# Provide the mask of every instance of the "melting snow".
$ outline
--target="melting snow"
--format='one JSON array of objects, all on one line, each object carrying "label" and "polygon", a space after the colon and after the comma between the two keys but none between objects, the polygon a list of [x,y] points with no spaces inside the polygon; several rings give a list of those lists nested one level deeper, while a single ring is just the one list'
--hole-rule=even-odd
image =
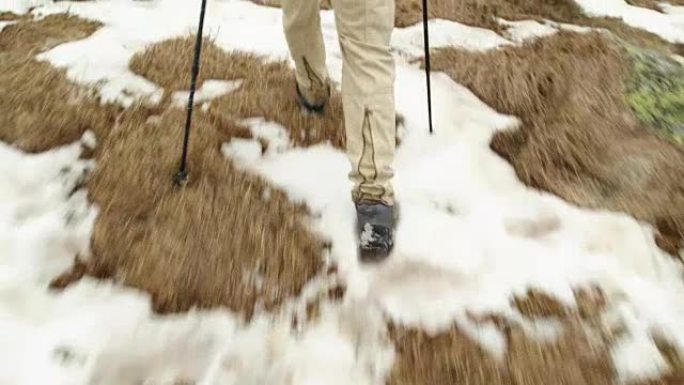
[{"label": "melting snow", "polygon": [[15,23],[14,21],[0,21],[0,31],[1,31],[6,27]]},{"label": "melting snow", "polygon": [[23,14],[29,11],[31,8],[39,6],[48,4],[52,2],[52,0],[0,0],[0,11],[11,12],[17,14]]},{"label": "melting snow", "polygon": [[625,0],[574,0],[588,15],[592,16],[621,18],[627,24],[634,27],[643,29],[653,33],[672,43],[684,43],[684,16],[680,9],[681,7],[663,6],[665,13],[650,9],[629,5]]},{"label": "melting snow", "polygon": [[[228,81],[211,79],[209,80],[205,80],[200,88],[195,92],[194,99],[194,104],[203,104],[217,98],[232,92],[238,89],[242,82],[240,81]],[[189,91],[176,91],[172,96],[175,106],[186,108],[189,96]]]},{"label": "melting snow", "polygon": [[[430,39],[430,48],[436,48],[452,46],[473,51],[483,51],[496,48],[505,45],[513,44],[491,30],[469,26],[448,20],[437,19],[429,21]],[[421,23],[402,29],[396,29],[393,34],[392,41],[393,48],[403,54],[410,57],[419,57],[423,55],[424,46],[423,27]]]},{"label": "melting snow", "polygon": [[546,37],[554,34],[558,32],[558,30],[546,24],[543,24],[533,20],[515,21],[509,21],[502,19],[498,19],[499,23],[504,26],[508,27],[505,35],[511,40],[517,43],[521,43],[525,41],[532,40],[542,37]]},{"label": "melting snow", "polygon": [[[271,383],[381,384],[392,362],[392,351],[384,337],[383,312],[394,321],[437,333],[455,323],[496,357],[503,358],[506,338],[491,324],[474,324],[465,314],[498,313],[516,320],[521,318],[508,302],[511,296],[536,286],[572,306],[574,286],[600,285],[613,306],[605,321],[624,326],[627,332],[612,352],[622,378],[653,377],[666,368],[650,337],[655,333],[684,352],[684,316],[682,268],[655,246],[652,228],[622,214],[579,209],[551,195],[528,189],[517,178],[510,165],[490,151],[489,140],[498,130],[515,129],[518,119],[495,112],[468,90],[442,74],[433,74],[435,135],[428,136],[423,72],[401,59],[422,55],[422,33],[417,26],[396,31],[391,44],[398,55],[396,102],[398,111],[405,117],[405,134],[396,158],[396,191],[401,211],[394,254],[383,266],[365,267],[358,263],[354,235],[354,208],[349,199],[348,162],[344,153],[324,144],[306,148],[291,148],[284,128],[257,118],[245,121],[256,140],[235,140],[223,146],[224,153],[286,191],[292,200],[305,203],[315,215],[315,229],[332,243],[331,256],[348,288],[343,306],[323,306],[321,321],[294,334],[288,317],[262,316],[245,325],[227,311],[197,312],[171,317],[152,316],[147,296],[109,282],[84,280],[60,294],[46,291],[46,282],[70,265],[75,254],[85,257],[97,209],[89,205],[84,192],[68,194],[93,164],[78,159],[81,143],[37,155],[24,154],[0,144],[0,172],[7,182],[0,185],[0,339],[1,384],[122,384],[155,383],[187,378],[203,385]],[[38,8],[37,16],[66,11],[103,22],[104,27],[87,39],[58,46],[39,57],[65,69],[72,79],[98,88],[103,98],[127,105],[142,97],[155,103],[163,90],[128,71],[130,57],[152,43],[193,32],[199,3],[177,0],[149,2],[114,0],[99,2],[61,2]],[[223,49],[242,49],[276,60],[287,58],[280,11],[243,1],[210,1],[206,32]],[[493,32],[444,21],[430,23],[436,46],[453,45],[472,50],[486,50],[513,43]],[[621,0],[600,1],[578,0],[590,13],[617,15],[678,40],[682,37],[674,15],[657,16],[625,6]],[[341,61],[332,12],[321,13],[332,77],[339,81]],[[551,33],[549,28],[527,22],[513,24],[512,40]],[[533,337],[551,341],[561,331],[552,323],[524,325]],[[0,9],[27,9],[26,4],[3,0]],[[265,154],[258,139],[270,142]],[[552,28],[577,28],[545,22]],[[85,136],[82,143],[96,145]]]}]

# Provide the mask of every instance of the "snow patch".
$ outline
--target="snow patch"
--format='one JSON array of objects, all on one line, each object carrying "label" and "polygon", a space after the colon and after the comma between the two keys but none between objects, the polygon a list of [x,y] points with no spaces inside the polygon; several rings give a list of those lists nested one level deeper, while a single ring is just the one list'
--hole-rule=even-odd
[{"label": "snow patch", "polygon": [[[524,324],[510,304],[511,296],[525,294],[529,288],[536,288],[552,295],[568,306],[575,306],[574,288],[600,286],[613,306],[629,306],[639,310],[629,330],[648,339],[655,329],[680,349],[684,349],[684,317],[682,267],[656,247],[652,228],[622,214],[579,209],[554,196],[527,188],[517,178],[512,167],[489,149],[490,140],[497,131],[517,127],[517,119],[497,113],[480,101],[469,91],[442,74],[433,74],[435,135],[430,136],[426,127],[427,113],[422,103],[415,102],[425,98],[424,77],[419,69],[400,64],[397,69],[396,96],[397,110],[404,116],[407,132],[397,154],[395,187],[401,213],[393,255],[383,265],[369,269],[358,263],[355,246],[353,206],[349,198],[348,163],[345,154],[327,145],[290,149],[281,154],[253,158],[244,165],[288,193],[292,200],[306,203],[314,214],[316,230],[332,242],[331,257],[347,285],[347,297],[376,302],[395,323],[420,327],[434,334],[456,324],[495,356],[501,357],[505,349],[505,338],[495,327],[468,322],[466,315],[500,314]],[[552,324],[532,323],[524,327],[535,339],[553,340],[560,331]],[[630,348],[615,351],[616,360],[629,360]],[[649,366],[635,368],[638,373],[647,374]],[[624,323],[625,313],[617,317]]]},{"label": "snow patch", "polygon": [[650,9],[629,5],[625,0],[574,0],[589,16],[621,18],[627,24],[633,27],[640,28],[653,33],[672,43],[684,43],[684,16],[677,7],[665,7],[663,13]]},{"label": "snow patch", "polygon": [[655,380],[665,373],[669,366],[651,338],[641,337],[626,337],[618,341],[612,350],[613,359],[616,370],[622,383],[629,383],[639,381]]},{"label": "snow patch", "polygon": [[264,140],[267,144],[267,154],[271,154],[282,153],[290,147],[290,140],[287,130],[281,125],[277,123],[267,121],[262,118],[254,118],[250,119],[246,119],[238,122],[249,127],[254,138]]},{"label": "snow patch", "polygon": [[[131,72],[127,66],[131,55],[127,55],[127,50],[118,44],[117,37],[111,35],[106,29],[97,31],[90,38],[60,45],[49,51],[38,55],[36,59],[50,62],[54,67],[67,69],[67,76],[71,80],[89,87],[93,87],[99,92],[103,103],[112,102],[117,102],[126,107],[130,106],[138,100],[148,104],[157,104],[161,99],[163,91],[150,81]],[[84,58],[84,54],[91,57]]]},{"label": "snow patch", "polygon": [[11,12],[15,14],[24,14],[34,7],[50,4],[53,0],[0,0],[0,12]]},{"label": "snow patch", "polygon": [[504,35],[510,40],[518,44],[554,35],[560,31],[564,31],[578,33],[588,33],[594,31],[600,31],[599,29],[571,24],[560,23],[549,20],[545,20],[541,23],[534,20],[510,21],[503,19],[496,20],[502,25],[508,27]]},{"label": "snow patch", "polygon": [[[228,143],[222,144],[222,151],[223,155],[233,159],[239,163],[246,165],[258,160],[262,155],[271,156],[282,153],[290,147],[290,141],[288,133],[284,127],[274,122],[267,121],[262,118],[252,118],[239,121],[239,123],[249,127],[253,139],[234,138]],[[264,141],[266,145],[265,149],[260,141]]]},{"label": "snow patch", "polygon": [[543,24],[533,20],[513,21],[509,21],[502,19],[498,19],[498,22],[502,25],[507,27],[505,35],[508,39],[517,43],[522,43],[526,41],[533,40],[543,37],[548,37],[558,32],[558,29],[552,27],[546,24]]},{"label": "snow patch", "polygon": [[[201,88],[196,91],[194,97],[194,104],[203,104],[227,94],[235,91],[241,86],[242,82],[241,80],[229,81],[211,79],[209,80],[205,80]],[[189,91],[178,91],[173,94],[172,98],[175,106],[184,108],[187,106],[189,95]]]},{"label": "snow patch", "polygon": [[684,66],[684,57],[680,55],[673,55],[674,60],[675,60]]},{"label": "snow patch", "polygon": [[[436,48],[447,47],[451,46],[472,51],[484,51],[512,44],[512,43],[491,30],[469,26],[457,22],[441,19],[437,19],[429,21],[430,37],[430,48]],[[395,29],[392,38],[392,48],[405,56],[412,57],[422,57],[424,52],[423,28],[421,23],[402,29]]]},{"label": "snow patch", "polygon": [[0,264],[0,287],[17,284],[23,281],[46,283],[71,265],[75,256],[87,257],[90,238],[90,230],[97,212],[88,202],[85,191],[72,192],[75,186],[82,182],[93,162],[78,159],[82,148],[78,143],[33,156],[27,155],[0,142],[0,171],[4,182],[0,191],[0,254],[4,256]]},{"label": "snow patch", "polygon": [[257,141],[249,139],[236,138],[232,138],[229,143],[224,143],[221,148],[223,155],[231,158],[241,163],[248,164],[259,159],[263,151],[262,145]]},{"label": "snow patch", "polygon": [[674,15],[684,15],[684,6],[674,6],[668,3],[661,3],[657,5],[664,13]]},{"label": "snow patch", "polygon": [[8,26],[17,23],[14,21],[0,21],[0,32],[6,27]]},{"label": "snow patch", "polygon": [[81,139],[81,143],[86,147],[90,149],[95,149],[97,145],[97,140],[94,132],[90,130],[87,130],[83,135]]},{"label": "snow patch", "polygon": [[61,292],[46,291],[49,281],[69,267],[77,254],[86,258],[97,209],[88,204],[85,192],[70,193],[92,166],[91,162],[79,159],[82,143],[91,141],[91,135],[86,135],[80,142],[37,155],[29,155],[0,143],[0,171],[7,182],[0,185],[0,335],[2,369],[0,373],[0,383],[16,385],[50,384],[61,385],[132,385],[146,383],[174,383],[181,380],[207,385],[231,383],[278,383],[289,379],[299,384],[311,383],[342,384],[354,383],[371,385],[381,383],[392,364],[393,351],[386,337],[382,315],[366,304],[323,305],[319,321],[302,329],[301,334],[291,328],[291,315],[258,315],[250,324],[244,324],[228,311],[192,311],[183,315],[159,316],[152,313],[149,298],[146,294],[108,282],[85,278]]},{"label": "snow patch", "polygon": [[601,31],[602,29],[571,24],[563,23],[559,23],[554,21],[548,20],[544,20],[544,25],[548,25],[561,30],[578,33],[588,33],[594,31]]},{"label": "snow patch", "polygon": [[[67,68],[67,74],[71,80],[98,89],[104,101],[115,102],[128,106],[141,99],[147,103],[154,104],[160,101],[162,90],[149,81],[132,73],[127,65],[134,54],[142,51],[150,45],[175,37],[195,35],[200,4],[181,0],[165,0],[152,3],[132,0],[101,2],[58,2],[41,7],[34,12],[38,16],[67,12],[85,18],[100,21],[104,26],[88,38],[78,41],[66,43],[38,56],[60,68]],[[205,23],[205,36],[225,50],[241,50],[257,53],[277,60],[288,59],[288,51],[282,31],[282,16],[280,10],[261,7],[250,2],[239,1],[219,2],[213,1],[208,4],[208,10]]]},{"label": "snow patch", "polygon": [[376,237],[373,231],[372,225],[368,223],[364,226],[363,230],[360,235],[360,242],[359,242],[361,247],[366,247],[370,244],[376,241]]}]

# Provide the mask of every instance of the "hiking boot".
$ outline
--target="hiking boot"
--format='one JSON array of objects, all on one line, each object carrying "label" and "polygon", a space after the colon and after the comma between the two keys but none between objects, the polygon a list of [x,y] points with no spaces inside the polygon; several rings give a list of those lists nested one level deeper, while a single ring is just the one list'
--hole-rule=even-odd
[{"label": "hiking boot", "polygon": [[357,219],[357,229],[359,236],[359,248],[360,258],[362,262],[378,262],[387,258],[390,254],[393,248],[394,214],[394,207],[380,202],[364,201],[356,203]]},{"label": "hiking boot", "polygon": [[319,114],[323,113],[325,106],[329,100],[331,91],[329,81],[323,84],[319,82],[310,88],[302,89],[296,81],[295,81],[297,97],[297,101],[301,108],[310,113]]}]

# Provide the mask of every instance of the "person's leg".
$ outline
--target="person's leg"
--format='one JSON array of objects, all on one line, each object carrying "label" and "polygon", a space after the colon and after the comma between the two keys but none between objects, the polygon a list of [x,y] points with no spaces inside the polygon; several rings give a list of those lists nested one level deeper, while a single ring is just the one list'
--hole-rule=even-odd
[{"label": "person's leg", "polygon": [[353,199],[358,202],[362,200],[381,201],[391,206],[394,202],[393,188],[391,184],[396,136],[394,95],[394,61],[390,51],[390,39],[394,21],[394,0],[334,0],[333,5],[335,9],[337,26],[343,57],[342,93],[347,141],[347,151],[352,167],[350,177],[354,183]]},{"label": "person's leg", "polygon": [[329,87],[325,50],[321,28],[320,13],[320,0],[282,0],[284,31],[289,48],[296,67],[296,78],[298,89],[306,104],[314,109],[321,108],[329,98]]},{"label": "person's leg", "polygon": [[[390,40],[394,22],[394,0],[334,0],[337,26],[343,57],[342,93],[347,142],[347,153],[352,166],[350,177],[354,184],[352,198],[357,203],[362,253],[365,240],[381,240],[380,244],[369,246],[383,258],[391,249],[392,243],[391,236],[394,199],[392,180],[394,173],[393,165],[396,139],[394,92],[395,67],[390,48]],[[363,228],[370,224],[370,232]],[[383,235],[386,229],[389,233]]]}]

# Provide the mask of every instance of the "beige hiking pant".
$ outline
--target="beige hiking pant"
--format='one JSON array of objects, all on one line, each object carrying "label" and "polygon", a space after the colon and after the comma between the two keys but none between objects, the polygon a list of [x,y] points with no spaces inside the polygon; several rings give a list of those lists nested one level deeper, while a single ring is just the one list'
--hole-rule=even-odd
[{"label": "beige hiking pant", "polygon": [[[347,153],[353,169],[349,176],[354,184],[352,195],[353,201],[366,200],[381,201],[391,205],[395,202],[391,180],[394,173],[393,166],[396,138],[394,95],[394,80],[395,74],[394,61],[390,51],[390,39],[393,28],[395,7],[394,0],[333,0],[340,46],[343,57],[342,94],[347,143]],[[287,41],[296,66],[296,80],[305,97],[315,99],[324,98],[328,77],[319,10],[319,0],[283,0],[284,26]]]}]

